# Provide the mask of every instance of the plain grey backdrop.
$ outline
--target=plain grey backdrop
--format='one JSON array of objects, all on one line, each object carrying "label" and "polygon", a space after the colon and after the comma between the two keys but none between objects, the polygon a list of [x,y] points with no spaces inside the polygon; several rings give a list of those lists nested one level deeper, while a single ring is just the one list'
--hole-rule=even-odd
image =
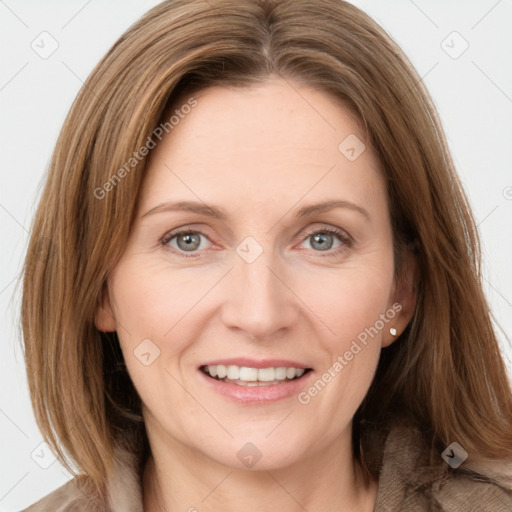
[{"label": "plain grey backdrop", "polygon": [[[44,2],[25,0],[0,0],[0,135],[1,145],[0,232],[0,309],[1,313],[0,376],[0,511],[19,511],[67,481],[70,477],[44,443],[35,423],[29,397],[18,325],[20,297],[15,290],[41,185],[63,120],[75,96],[93,67],[126,28],[147,10],[160,2],[147,0],[51,0]],[[485,275],[484,286],[497,323],[500,340],[510,370],[512,354],[508,339],[512,338],[512,171],[512,68],[510,54],[512,47],[512,0],[476,0],[463,2],[452,0],[353,0],[355,4],[367,12],[391,34],[413,62],[431,93],[440,113],[456,165],[472,204],[482,239]]]}]

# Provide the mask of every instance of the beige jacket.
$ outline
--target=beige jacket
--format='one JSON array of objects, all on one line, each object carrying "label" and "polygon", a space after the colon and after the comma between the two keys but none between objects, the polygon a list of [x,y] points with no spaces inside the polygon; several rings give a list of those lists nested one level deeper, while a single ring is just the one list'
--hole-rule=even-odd
[{"label": "beige jacket", "polygon": [[[471,461],[471,454],[457,469],[453,469],[440,457],[434,468],[428,466],[429,457],[424,442],[417,431],[400,426],[392,429],[386,438],[379,465],[379,488],[374,512],[512,512],[512,464],[497,461],[484,464],[477,464]],[[71,480],[22,512],[143,512],[141,476],[136,471],[138,457],[127,451],[121,451],[117,459],[116,467],[108,483],[109,506],[94,507]]]}]

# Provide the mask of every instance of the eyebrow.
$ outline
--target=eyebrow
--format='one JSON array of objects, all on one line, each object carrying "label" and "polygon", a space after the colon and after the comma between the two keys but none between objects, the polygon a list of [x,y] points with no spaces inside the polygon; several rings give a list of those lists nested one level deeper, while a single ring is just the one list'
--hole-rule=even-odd
[{"label": "eyebrow", "polygon": [[[141,218],[154,214],[163,212],[180,211],[186,211],[195,213],[201,215],[212,217],[224,222],[228,220],[228,215],[225,210],[218,206],[208,205],[204,203],[191,201],[179,201],[177,202],[167,202],[159,204],[149,210],[140,217]],[[368,220],[370,220],[370,216],[367,210],[356,204],[345,200],[330,200],[319,203],[308,205],[301,208],[297,211],[295,217],[300,218],[310,216],[337,208],[346,208],[360,213]]]}]

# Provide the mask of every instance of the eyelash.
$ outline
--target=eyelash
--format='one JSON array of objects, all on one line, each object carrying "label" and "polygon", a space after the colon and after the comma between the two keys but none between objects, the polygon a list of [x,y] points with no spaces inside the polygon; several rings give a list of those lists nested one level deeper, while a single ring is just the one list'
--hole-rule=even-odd
[{"label": "eyelash", "polygon": [[[322,257],[333,257],[337,255],[347,248],[353,247],[353,239],[345,232],[338,228],[326,227],[327,228],[318,229],[308,232],[302,240],[302,242],[306,240],[310,237],[316,234],[324,234],[326,233],[338,236],[343,245],[335,249],[331,249],[325,252],[325,254],[318,254]],[[175,232],[166,233],[159,241],[162,247],[169,247],[167,244],[174,238],[184,234],[200,234],[209,240],[209,237],[205,233],[198,229],[190,230],[192,229],[183,229]],[[191,258],[200,256],[196,253],[187,254],[183,251],[176,251],[173,247],[171,251],[178,254],[182,257]],[[315,251],[320,253],[323,251]]]}]

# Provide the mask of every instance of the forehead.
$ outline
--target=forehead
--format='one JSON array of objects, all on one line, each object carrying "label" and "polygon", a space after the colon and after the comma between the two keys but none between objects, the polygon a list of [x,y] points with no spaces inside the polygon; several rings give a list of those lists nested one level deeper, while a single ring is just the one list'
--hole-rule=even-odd
[{"label": "forehead", "polygon": [[384,193],[383,182],[379,170],[379,164],[370,148],[365,145],[365,135],[358,120],[340,100],[325,92],[280,79],[274,79],[265,83],[244,87],[211,87],[192,94],[196,102],[194,108],[182,107],[190,103],[190,97],[183,93],[173,106],[174,120],[172,128],[151,153],[141,195],[141,208],[171,200],[198,200],[219,204],[231,204],[238,208],[250,207],[262,210],[290,207],[303,199],[308,203],[317,199],[353,199],[368,203]]}]

